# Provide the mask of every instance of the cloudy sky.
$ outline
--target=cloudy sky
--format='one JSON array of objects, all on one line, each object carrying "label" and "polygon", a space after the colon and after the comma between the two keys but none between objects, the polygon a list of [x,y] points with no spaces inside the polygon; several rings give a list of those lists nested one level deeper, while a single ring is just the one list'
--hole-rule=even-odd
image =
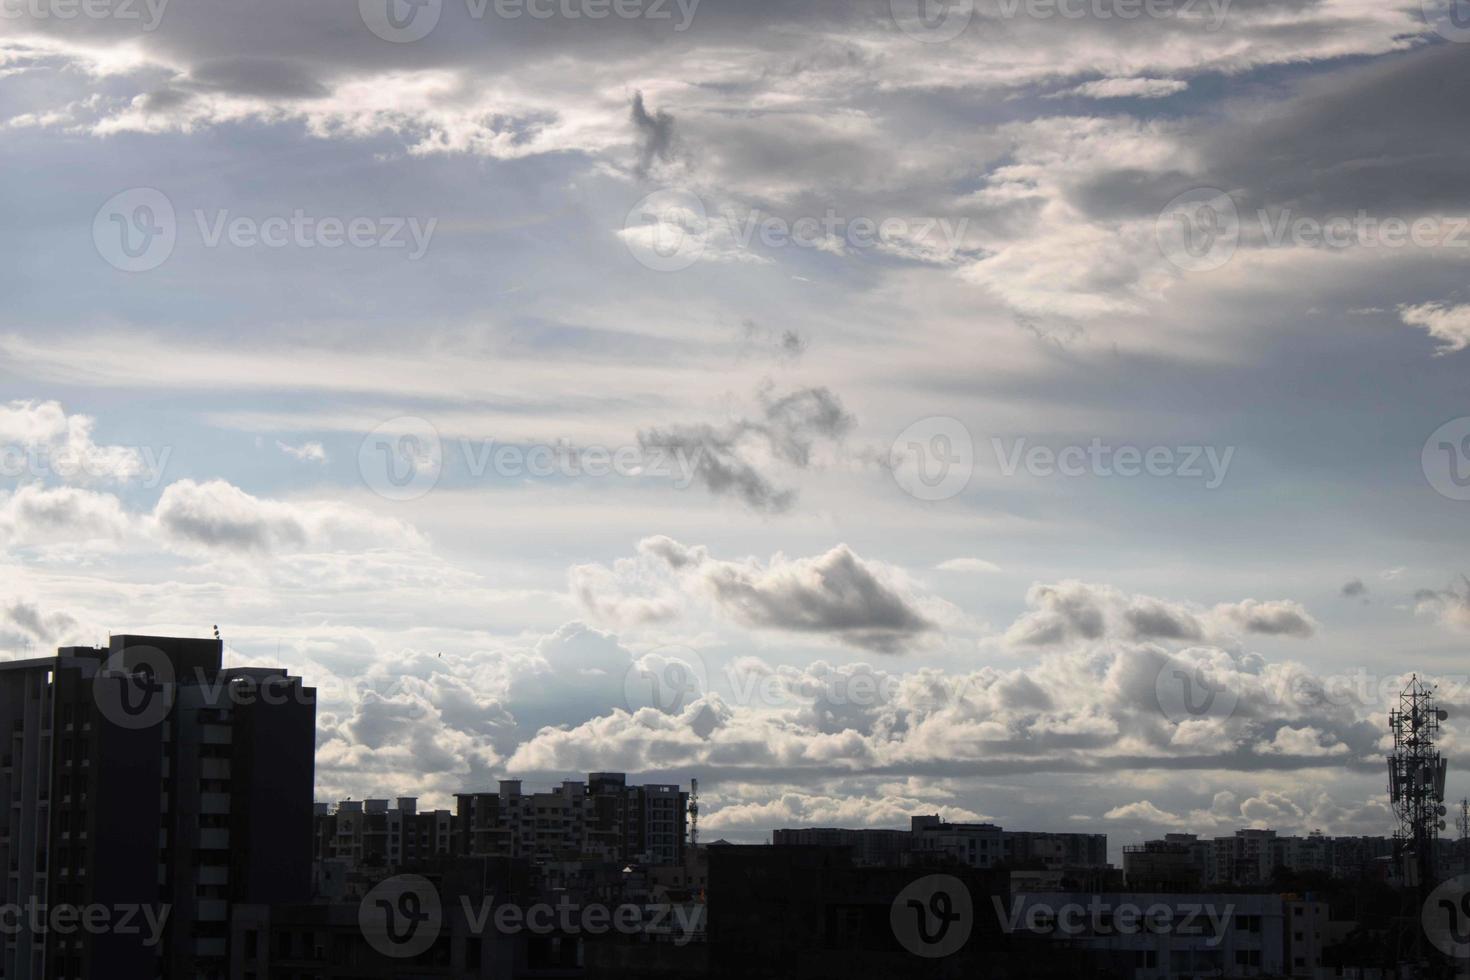
[{"label": "cloudy sky", "polygon": [[1454,795],[1470,792],[1470,559],[1470,194],[1469,28],[1433,5],[1375,0],[855,0],[334,0],[223,5],[151,0],[5,0],[0,5],[0,192],[8,233],[0,242],[0,656],[19,657],[117,632],[224,633],[234,663],[284,663],[319,688],[318,798],[420,794],[431,805],[513,775],[538,784],[601,768],[702,783],[707,834],[756,841],[782,825],[903,826],[914,812],[1107,834],[1116,847],[1165,830],[1390,833],[1381,772],[1387,702],[1410,671],[1442,679]]}]

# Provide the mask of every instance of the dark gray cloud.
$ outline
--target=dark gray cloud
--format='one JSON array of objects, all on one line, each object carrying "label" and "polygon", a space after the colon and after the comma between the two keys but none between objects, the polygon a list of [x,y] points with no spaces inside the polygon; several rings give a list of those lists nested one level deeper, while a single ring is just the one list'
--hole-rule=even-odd
[{"label": "dark gray cloud", "polygon": [[1142,639],[1198,640],[1202,637],[1203,631],[1198,620],[1188,612],[1163,602],[1145,597],[1137,597],[1125,611],[1124,615],[1135,637]]},{"label": "dark gray cloud", "polygon": [[1298,603],[1287,600],[1257,601],[1248,599],[1237,603],[1218,606],[1216,609],[1249,633],[1303,638],[1312,636],[1316,628],[1315,622]]},{"label": "dark gray cloud", "polygon": [[1123,166],[1096,170],[1068,189],[1069,200],[1099,220],[1153,216],[1178,193],[1205,185],[1228,192],[1240,211],[1242,242],[1260,242],[1259,210],[1277,217],[1285,208],[1298,217],[1354,217],[1360,209],[1379,218],[1394,216],[1410,219],[1428,213],[1463,212],[1470,203],[1470,194],[1457,176],[1470,168],[1470,145],[1457,137],[1470,122],[1470,107],[1461,96],[1470,79],[1470,52],[1461,44],[1428,45],[1371,63],[1279,82],[1271,100],[1250,95],[1222,105],[1221,114],[1185,120],[1187,142],[1196,149],[1199,169],[1168,171]]},{"label": "dark gray cloud", "polygon": [[22,600],[16,600],[7,607],[0,610],[0,649],[23,650],[39,655],[51,652],[47,648],[77,634],[79,625],[75,618],[65,612],[44,613],[36,604]]},{"label": "dark gray cloud", "polygon": [[179,88],[165,87],[150,92],[142,97],[141,105],[144,111],[149,114],[157,113],[164,114],[181,107],[190,102],[196,95],[192,92],[183,90]]},{"label": "dark gray cloud", "polygon": [[1416,611],[1436,618],[1444,625],[1454,628],[1470,630],[1470,577],[1462,577],[1461,582],[1440,590],[1423,589],[1415,592]]},{"label": "dark gray cloud", "polygon": [[1224,640],[1241,631],[1263,635],[1281,635],[1303,638],[1313,635],[1316,623],[1298,603],[1288,600],[1260,601],[1249,599],[1233,603],[1221,603],[1207,610],[1143,595],[1130,595],[1110,586],[1070,580],[1033,585],[1027,594],[1028,611],[1016,619],[1004,636],[1012,645],[1048,647],[1104,639],[1177,641]]},{"label": "dark gray cloud", "polygon": [[283,99],[316,98],[326,96],[330,90],[301,63],[293,60],[268,57],[236,56],[201,62],[190,74],[190,80],[195,87]]},{"label": "dark gray cloud", "polygon": [[855,424],[839,397],[824,387],[813,387],[774,397],[763,393],[761,417],[743,418],[721,426],[708,424],[676,425],[639,431],[639,445],[649,449],[678,450],[697,462],[696,476],[712,494],[736,496],[757,512],[779,513],[789,509],[797,498],[797,490],[779,486],[764,470],[770,457],[795,469],[809,468],[816,445],[840,441]]},{"label": "dark gray cloud", "polygon": [[641,175],[646,175],[655,162],[667,162],[672,158],[674,135],[674,117],[664,109],[651,112],[646,108],[643,95],[640,90],[634,94],[631,109],[631,119],[638,136],[639,143],[638,148],[639,157],[637,171]]},{"label": "dark gray cloud", "polygon": [[74,620],[64,614],[59,614],[47,620],[36,606],[28,603],[17,601],[6,610],[5,615],[9,622],[19,627],[39,640],[48,641],[52,640],[60,630],[75,624]]},{"label": "dark gray cloud", "polygon": [[168,546],[264,554],[297,550],[308,547],[328,552],[374,545],[421,546],[424,540],[413,527],[390,518],[382,518],[342,502],[291,503],[252,496],[224,480],[213,480],[203,483],[183,479],[168,486],[160,496],[151,520]]},{"label": "dark gray cloud", "polygon": [[1464,208],[1470,198],[1461,176],[1470,166],[1470,146],[1460,136],[1470,122],[1470,106],[1462,96],[1470,80],[1470,52],[1461,44],[1440,44],[1302,83],[1297,96],[1269,109],[1254,104],[1238,121],[1206,134],[1200,154],[1225,190],[1236,190],[1244,208],[1288,206],[1307,214],[1354,213],[1359,209],[1410,216],[1434,209]]},{"label": "dark gray cloud", "polygon": [[708,554],[703,547],[688,547],[665,535],[656,535],[639,542],[639,551],[659,559],[677,571],[689,566],[699,564]]},{"label": "dark gray cloud", "polygon": [[180,540],[212,548],[264,552],[280,545],[297,546],[306,543],[306,528],[286,514],[270,514],[267,505],[229,485],[217,481],[201,485],[186,480],[166,488],[155,510],[155,518],[166,533]]},{"label": "dark gray cloud", "polygon": [[776,329],[766,327],[747,317],[741,324],[741,354],[769,357],[778,361],[796,361],[807,351],[808,340],[795,328]]},{"label": "dark gray cloud", "polygon": [[1364,582],[1359,578],[1353,578],[1344,584],[1340,590],[1340,595],[1346,598],[1366,597],[1368,589]]},{"label": "dark gray cloud", "polygon": [[744,424],[722,427],[701,424],[640,431],[637,439],[644,449],[680,450],[689,458],[698,460],[696,476],[713,495],[734,495],[756,511],[779,513],[789,509],[797,497],[795,489],[778,487],[760,471],[755,464],[742,456],[739,443],[751,430]]},{"label": "dark gray cloud", "polygon": [[845,644],[884,653],[897,653],[937,627],[901,589],[889,572],[864,560],[845,545],[839,545],[824,554],[810,558],[789,559],[779,554],[763,565],[751,560],[740,562],[712,559],[704,547],[688,547],[663,535],[640,542],[640,552],[687,576],[681,581],[710,598],[723,613],[748,627],[827,635]]},{"label": "dark gray cloud", "polygon": [[846,435],[854,425],[854,418],[846,411],[838,397],[824,386],[793,392],[765,402],[765,421],[763,429],[770,439],[772,448],[786,461],[800,467],[809,466],[814,444],[819,441],[836,441]]},{"label": "dark gray cloud", "polygon": [[1067,582],[1056,585],[1035,585],[1028,591],[1027,602],[1036,609],[1015,622],[1007,634],[1012,643],[1029,646],[1050,646],[1078,638],[1092,640],[1100,638],[1106,629],[1103,607],[1093,589],[1083,583]]},{"label": "dark gray cloud", "polygon": [[705,562],[701,567],[702,582],[716,601],[735,618],[749,626],[830,635],[846,643],[883,653],[896,653],[935,626],[846,545],[840,545],[821,557],[754,569],[747,565],[728,562]]}]

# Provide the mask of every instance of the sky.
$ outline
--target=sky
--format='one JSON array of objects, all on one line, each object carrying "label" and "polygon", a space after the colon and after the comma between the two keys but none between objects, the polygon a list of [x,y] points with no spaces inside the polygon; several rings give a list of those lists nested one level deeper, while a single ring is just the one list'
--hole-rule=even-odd
[{"label": "sky", "polygon": [[339,0],[213,5],[148,0],[0,1],[0,289],[0,657],[21,658],[118,633],[224,635],[229,663],[285,665],[318,689],[317,799],[416,796],[428,807],[513,777],[537,786],[608,769],[650,781],[700,780],[704,838],[759,842],[780,826],[903,827],[914,814],[1108,834],[1112,848],[1171,831],[1389,834],[1386,714],[1411,673],[1440,684],[1452,795],[1470,794],[1470,566],[1470,297],[1467,293],[1470,27],[1438,0],[852,0]]}]

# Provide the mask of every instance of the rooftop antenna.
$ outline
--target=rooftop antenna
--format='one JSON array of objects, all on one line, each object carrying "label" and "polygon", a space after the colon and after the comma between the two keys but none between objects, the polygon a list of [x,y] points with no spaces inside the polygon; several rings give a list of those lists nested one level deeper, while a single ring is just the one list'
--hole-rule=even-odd
[{"label": "rooftop antenna", "polygon": [[698,782],[697,778],[691,778],[691,791],[688,806],[688,812],[690,819],[690,840],[691,850],[697,850],[698,844],[698,823],[699,809]]},{"label": "rooftop antenna", "polygon": [[1456,821],[1459,837],[1459,847],[1461,859],[1462,872],[1470,874],[1470,798],[1463,798],[1460,802],[1460,813]]},{"label": "rooftop antenna", "polygon": [[[1395,858],[1399,859],[1407,895],[1417,895],[1421,904],[1436,883],[1435,866],[1439,832],[1445,829],[1446,808],[1444,802],[1447,762],[1436,747],[1441,722],[1448,718],[1448,712],[1437,706],[1433,687],[1411,675],[1410,683],[1400,692],[1398,707],[1389,713],[1388,727],[1394,742],[1393,754],[1388,757],[1390,802],[1398,819],[1394,851]],[[1422,929],[1415,929],[1415,952],[1422,949]]]}]

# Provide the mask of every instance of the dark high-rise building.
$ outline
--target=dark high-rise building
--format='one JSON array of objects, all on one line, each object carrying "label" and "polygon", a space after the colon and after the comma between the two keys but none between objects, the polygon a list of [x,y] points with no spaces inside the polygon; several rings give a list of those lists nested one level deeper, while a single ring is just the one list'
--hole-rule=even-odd
[{"label": "dark high-rise building", "polygon": [[544,793],[523,793],[521,780],[501,780],[497,792],[457,793],[456,829],[458,854],[522,857],[545,861],[591,859],[675,866],[683,863],[687,838],[688,793],[675,784],[628,785],[624,773],[594,772],[587,782],[570,780]]},{"label": "dark high-rise building", "polygon": [[319,861],[334,861],[350,869],[415,869],[440,857],[449,855],[454,844],[453,815],[449,810],[418,811],[416,797],[401,797],[394,801],[379,799],[340,802],[334,811],[327,803],[315,804],[314,857]]},{"label": "dark high-rise building", "polygon": [[220,640],[115,635],[107,648],[63,647],[58,656],[0,664],[0,730],[10,734],[0,761],[0,859],[8,873],[5,902],[41,915],[20,915],[20,928],[4,934],[0,974],[7,978],[225,977],[231,907],[239,903],[302,902],[310,897],[316,692],[279,668],[223,668]]}]

